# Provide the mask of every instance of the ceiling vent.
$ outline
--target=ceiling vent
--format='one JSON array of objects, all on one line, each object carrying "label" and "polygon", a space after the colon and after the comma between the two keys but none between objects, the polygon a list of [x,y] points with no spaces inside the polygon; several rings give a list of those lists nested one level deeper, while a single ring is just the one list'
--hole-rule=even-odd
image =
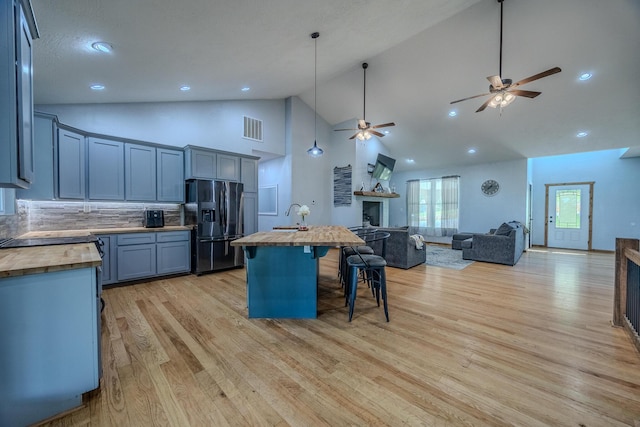
[{"label": "ceiling vent", "polygon": [[257,119],[244,116],[244,129],[243,138],[263,142],[263,124],[262,120]]}]

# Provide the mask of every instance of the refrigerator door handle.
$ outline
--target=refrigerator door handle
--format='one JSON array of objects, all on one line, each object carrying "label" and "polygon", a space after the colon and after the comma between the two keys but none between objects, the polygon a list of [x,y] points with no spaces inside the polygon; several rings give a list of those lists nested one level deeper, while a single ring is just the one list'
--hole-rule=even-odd
[{"label": "refrigerator door handle", "polygon": [[242,192],[240,196],[239,206],[238,213],[237,224],[236,235],[243,235],[244,233],[244,192]]}]

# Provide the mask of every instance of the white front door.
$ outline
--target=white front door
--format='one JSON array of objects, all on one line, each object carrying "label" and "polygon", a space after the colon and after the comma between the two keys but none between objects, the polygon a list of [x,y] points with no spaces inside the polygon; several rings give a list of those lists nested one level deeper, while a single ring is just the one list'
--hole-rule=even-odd
[{"label": "white front door", "polygon": [[590,185],[549,186],[549,194],[547,218],[548,222],[547,237],[547,247],[573,249],[588,250],[590,220],[589,216],[590,190]]}]

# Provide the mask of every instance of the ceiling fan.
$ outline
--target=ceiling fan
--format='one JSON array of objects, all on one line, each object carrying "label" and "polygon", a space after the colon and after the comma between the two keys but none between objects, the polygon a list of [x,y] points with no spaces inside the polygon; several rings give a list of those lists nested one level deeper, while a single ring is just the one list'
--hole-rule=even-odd
[{"label": "ceiling fan", "polygon": [[392,122],[371,126],[371,123],[366,121],[366,70],[368,67],[368,63],[363,63],[362,66],[364,75],[364,79],[363,114],[363,118],[358,120],[357,129],[337,129],[334,131],[341,131],[354,130],[359,131],[348,139],[356,138],[360,140],[366,140],[370,139],[373,134],[379,137],[383,137],[384,134],[375,130],[380,128],[394,126],[396,124]]},{"label": "ceiling fan", "polygon": [[502,58],[503,6],[504,0],[497,0],[500,4],[500,40],[499,75],[486,77],[490,81],[489,92],[453,101],[450,104],[458,103],[459,102],[484,96],[491,95],[490,98],[479,107],[475,112],[481,112],[488,106],[494,108],[498,107],[503,108],[510,104],[518,96],[530,98],[534,98],[541,94],[541,92],[524,90],[518,88],[525,84],[560,72],[561,68],[555,67],[550,69],[513,83],[511,79],[502,79]]}]

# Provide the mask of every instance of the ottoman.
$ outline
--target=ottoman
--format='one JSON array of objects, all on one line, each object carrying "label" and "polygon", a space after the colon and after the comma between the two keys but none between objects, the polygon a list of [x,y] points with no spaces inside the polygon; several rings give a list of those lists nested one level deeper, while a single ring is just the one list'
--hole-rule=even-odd
[{"label": "ottoman", "polygon": [[460,233],[454,234],[452,238],[452,249],[458,250],[462,250],[463,246],[462,247],[462,242],[473,237],[473,233],[466,232],[462,232]]}]

